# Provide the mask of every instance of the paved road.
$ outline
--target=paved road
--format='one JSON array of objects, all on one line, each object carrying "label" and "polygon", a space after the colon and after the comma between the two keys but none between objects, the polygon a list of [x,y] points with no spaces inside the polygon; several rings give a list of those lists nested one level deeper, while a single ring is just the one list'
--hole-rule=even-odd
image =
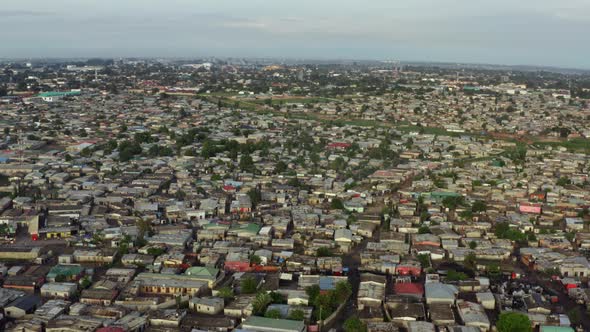
[{"label": "paved road", "polygon": [[[352,287],[352,294],[345,309],[338,320],[337,326],[331,326],[342,331],[342,323],[349,317],[351,317],[357,314],[356,300],[357,298],[360,282],[360,274],[359,269],[361,261],[359,254],[365,250],[369,241],[378,241],[380,237],[381,228],[377,228],[373,235],[372,239],[364,238],[360,244],[356,246],[349,252],[343,256],[343,266],[349,268],[348,279]],[[390,193],[382,196],[374,196],[375,201],[364,213],[369,214],[380,215],[385,206],[384,202],[385,198],[393,198],[396,193]],[[408,179],[399,188],[406,188],[410,186],[412,182],[412,179]],[[324,331],[327,331],[330,327],[326,326]]]},{"label": "paved road", "polygon": [[[352,287],[352,294],[343,313],[341,314],[341,319],[337,321],[339,326],[334,326],[338,329],[342,328],[341,324],[349,317],[356,315],[357,313],[356,301],[359,289],[360,281],[360,274],[359,269],[361,261],[360,254],[362,252],[366,249],[368,241],[377,241],[380,237],[380,227],[373,234],[372,239],[364,238],[362,242],[345,255],[343,257],[343,266],[348,267],[349,268],[348,279]],[[367,214],[380,214],[383,207],[382,197],[377,197],[381,200],[367,210]]]},{"label": "paved road", "polygon": [[584,331],[590,331],[590,316],[586,311],[584,306],[578,304],[568,296],[563,285],[558,281],[553,281],[549,280],[545,277],[541,277],[538,273],[529,270],[522,264],[527,272],[527,277],[522,281],[534,285],[538,285],[557,294],[559,301],[559,305],[563,307],[563,313],[566,314],[577,311],[579,319]]}]

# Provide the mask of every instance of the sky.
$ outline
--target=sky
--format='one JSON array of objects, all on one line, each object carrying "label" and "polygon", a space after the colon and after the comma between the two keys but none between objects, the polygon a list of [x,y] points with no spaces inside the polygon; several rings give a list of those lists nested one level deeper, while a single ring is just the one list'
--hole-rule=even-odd
[{"label": "sky", "polygon": [[304,0],[0,0],[0,58],[79,57],[201,57],[205,56],[298,58],[315,59],[361,59],[554,66],[590,69],[590,0]]}]

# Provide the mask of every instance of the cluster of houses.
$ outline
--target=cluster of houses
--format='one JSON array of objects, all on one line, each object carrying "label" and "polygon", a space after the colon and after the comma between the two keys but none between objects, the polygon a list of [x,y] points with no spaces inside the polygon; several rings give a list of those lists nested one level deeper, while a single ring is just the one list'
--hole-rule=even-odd
[{"label": "cluster of houses", "polygon": [[[54,91],[0,104],[0,261],[2,328],[7,331],[286,331],[315,331],[346,327],[345,320],[358,319],[370,331],[491,331],[502,312],[518,312],[528,317],[532,326],[543,331],[570,331],[585,323],[578,313],[589,303],[590,192],[588,155],[561,146],[537,144],[527,146],[477,133],[483,130],[561,135],[548,126],[560,119],[562,128],[575,128],[563,136],[582,134],[586,108],[548,90],[531,91],[508,84],[484,89],[494,94],[468,93],[457,87],[467,84],[443,78],[426,93],[407,86],[394,94],[353,99],[349,102],[322,101],[313,107],[285,104],[258,105],[249,92],[233,104],[212,94],[198,94],[183,80],[179,90],[147,79],[135,83],[134,89],[93,88],[71,91],[56,83]],[[169,69],[206,82],[215,74],[198,66]],[[246,68],[244,76],[269,75],[280,80],[306,71],[286,73],[280,67],[254,72]],[[67,72],[63,75],[85,77],[90,72]],[[95,82],[107,84],[108,77],[95,75]],[[419,80],[420,73],[407,72],[406,78]],[[542,105],[551,115],[532,112]],[[367,125],[358,119],[384,121]],[[512,114],[506,119],[495,119],[504,112]],[[354,120],[336,122],[331,116]],[[445,128],[435,133],[429,127]]]}]

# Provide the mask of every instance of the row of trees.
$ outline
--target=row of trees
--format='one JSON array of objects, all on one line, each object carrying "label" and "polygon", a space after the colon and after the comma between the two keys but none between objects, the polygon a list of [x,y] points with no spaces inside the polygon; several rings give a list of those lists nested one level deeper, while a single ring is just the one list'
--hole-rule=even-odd
[{"label": "row of trees", "polygon": [[338,307],[340,305],[345,302],[352,293],[352,288],[349,282],[345,281],[341,281],[336,284],[334,289],[321,293],[318,285],[311,286],[306,289],[306,292],[309,297],[309,302],[314,308],[314,318],[317,320],[323,320],[330,316]]}]

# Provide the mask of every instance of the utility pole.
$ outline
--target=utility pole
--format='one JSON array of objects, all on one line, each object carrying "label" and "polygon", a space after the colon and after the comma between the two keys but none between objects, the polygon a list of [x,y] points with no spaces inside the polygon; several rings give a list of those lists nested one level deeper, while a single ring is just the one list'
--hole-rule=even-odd
[{"label": "utility pole", "polygon": [[320,316],[319,314],[320,320],[318,326],[318,332],[321,332],[323,323],[322,310],[322,305],[320,305]]}]

